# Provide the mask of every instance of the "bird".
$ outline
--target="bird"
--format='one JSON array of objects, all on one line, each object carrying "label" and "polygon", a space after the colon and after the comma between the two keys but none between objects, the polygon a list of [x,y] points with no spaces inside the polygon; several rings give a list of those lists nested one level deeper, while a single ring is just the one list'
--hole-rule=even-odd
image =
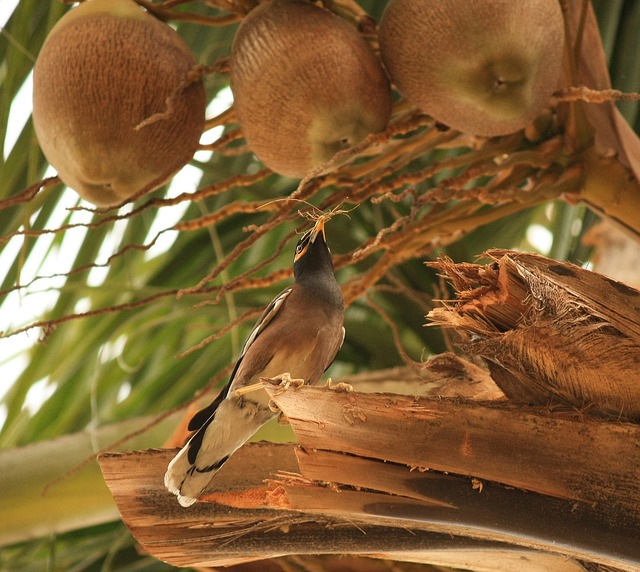
[{"label": "bird", "polygon": [[191,418],[187,428],[193,434],[169,464],[164,477],[165,488],[176,496],[180,506],[187,507],[193,505],[217,472],[235,451],[239,448],[264,424],[278,414],[270,407],[268,396],[264,390],[245,392],[241,391],[260,382],[260,378],[276,378],[285,374],[286,379],[304,380],[305,384],[315,384],[334,360],[344,341],[344,299],[335,277],[331,252],[327,243],[324,226],[330,216],[321,214],[310,229],[302,235],[296,245],[293,264],[294,282],[274,298],[261,315],[245,343],[227,383],[215,399]]}]

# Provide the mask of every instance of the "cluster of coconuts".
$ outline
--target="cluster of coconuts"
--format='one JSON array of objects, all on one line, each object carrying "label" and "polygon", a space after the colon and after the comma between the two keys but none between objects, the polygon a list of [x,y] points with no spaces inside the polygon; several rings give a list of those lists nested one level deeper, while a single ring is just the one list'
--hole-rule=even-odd
[{"label": "cluster of coconuts", "polygon": [[[231,81],[237,115],[249,147],[271,170],[298,178],[329,161],[335,153],[386,127],[391,111],[390,87],[378,60],[355,27],[330,12],[302,0],[271,0],[254,9],[243,21],[233,42]],[[389,0],[380,24],[379,39],[381,56],[390,78],[400,93],[438,121],[463,132],[487,137],[518,131],[542,112],[557,86],[562,64],[564,28],[559,0],[477,0]]]},{"label": "cluster of coconuts", "polygon": [[145,190],[149,191],[161,186],[192,158],[204,127],[206,101],[202,81],[189,77],[196,61],[187,46],[172,28],[144,11],[132,0],[87,0],[64,15],[51,30],[39,54],[34,70],[33,117],[35,132],[45,157],[58,172],[60,179],[85,199],[99,206],[114,206]]},{"label": "cluster of coconuts", "polygon": [[448,126],[473,135],[493,136],[512,133],[521,129],[544,109],[557,86],[561,70],[564,46],[564,23],[559,0],[389,0],[380,24],[379,39],[382,59],[399,92],[435,119]]},{"label": "cluster of coconuts", "polygon": [[[298,178],[328,163],[339,151],[355,145],[367,135],[385,130],[391,113],[392,101],[389,77],[401,94],[439,122],[469,134],[491,136],[516,132],[541,113],[557,85],[563,54],[563,17],[558,0],[389,0],[379,26],[380,54],[387,73],[365,39],[352,24],[324,8],[304,0],[266,0],[251,11],[240,24],[232,45],[231,82],[236,113],[249,147],[272,171]],[[175,31],[140,8],[133,0],[87,0],[64,16],[53,28],[41,50],[34,71],[34,125],[43,153],[65,183],[96,205],[113,205],[163,184],[192,158],[204,125],[205,95],[200,79],[188,79],[196,61]]]}]

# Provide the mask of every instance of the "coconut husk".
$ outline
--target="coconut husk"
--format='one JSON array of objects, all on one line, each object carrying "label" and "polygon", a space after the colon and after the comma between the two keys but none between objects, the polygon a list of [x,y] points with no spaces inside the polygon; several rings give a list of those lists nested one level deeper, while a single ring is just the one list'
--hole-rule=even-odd
[{"label": "coconut husk", "polygon": [[495,382],[512,401],[536,404],[559,404],[608,416],[640,419],[640,385],[637,378],[637,365],[640,361],[640,292],[622,283],[568,263],[562,263],[532,254],[495,250],[486,253],[493,261],[485,265],[463,263],[457,265],[447,258],[433,264],[452,282],[458,297],[429,313],[432,323],[456,330],[460,335],[460,344],[468,353],[485,358]]}]

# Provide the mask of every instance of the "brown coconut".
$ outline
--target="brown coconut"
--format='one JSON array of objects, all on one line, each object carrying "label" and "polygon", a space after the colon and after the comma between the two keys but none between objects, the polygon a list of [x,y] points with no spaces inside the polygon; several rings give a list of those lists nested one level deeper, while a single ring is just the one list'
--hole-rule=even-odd
[{"label": "brown coconut", "polygon": [[36,135],[47,160],[57,170],[61,180],[87,200],[99,206],[118,204],[145,188],[150,191],[162,185],[192,158],[204,126],[205,94],[201,81],[189,79],[188,74],[196,62],[190,50],[174,30],[142,10],[132,0],[88,0],[70,11],[54,26],[44,44],[36,62],[34,74],[33,116]]},{"label": "brown coconut", "polygon": [[391,108],[390,86],[377,58],[364,39],[351,24],[325,9],[303,2],[283,0],[272,0],[252,10],[239,27],[233,43],[231,83],[237,115],[249,147],[272,171],[298,178],[328,161],[339,151],[358,143],[369,133],[382,131],[387,125]]},{"label": "brown coconut", "polygon": [[557,85],[561,69],[564,41],[563,15],[558,0],[390,0],[380,21],[379,38],[382,58],[397,89],[408,99],[437,120],[453,128],[470,134],[493,136],[519,131],[548,105],[551,95]]}]

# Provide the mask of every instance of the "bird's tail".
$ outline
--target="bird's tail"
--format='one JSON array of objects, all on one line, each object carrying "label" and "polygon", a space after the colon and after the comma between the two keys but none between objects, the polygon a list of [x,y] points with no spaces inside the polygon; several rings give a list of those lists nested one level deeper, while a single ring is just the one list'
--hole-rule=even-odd
[{"label": "bird's tail", "polygon": [[269,409],[245,399],[227,398],[220,403],[212,414],[196,432],[170,463],[165,474],[164,481],[166,488],[177,497],[180,504],[186,508],[193,504],[229,457],[240,447],[266,422],[275,415]]}]

